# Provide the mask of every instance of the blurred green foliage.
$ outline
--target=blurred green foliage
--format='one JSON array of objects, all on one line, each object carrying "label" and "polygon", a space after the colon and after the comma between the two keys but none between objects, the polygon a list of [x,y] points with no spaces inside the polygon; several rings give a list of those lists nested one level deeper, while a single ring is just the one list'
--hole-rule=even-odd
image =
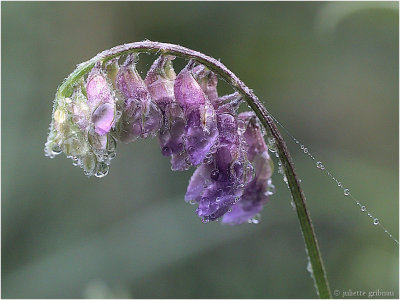
[{"label": "blurred green foliage", "polygon": [[[297,218],[290,204],[290,195],[279,174],[273,175],[277,191],[263,211],[261,224],[235,227],[201,223],[192,206],[183,202],[183,197],[191,172],[175,173],[170,171],[169,161],[161,156],[156,139],[121,146],[106,178],[88,178],[62,155],[53,160],[44,157],[43,151],[56,88],[77,64],[112,46],[145,39],[180,44],[220,59],[262,98],[266,107],[334,173],[381,221],[397,238],[398,234],[398,99],[399,93],[398,62],[398,4],[370,2],[258,2],[248,3],[234,2],[2,2],[1,100],[2,142],[2,298],[135,297],[140,298],[316,298],[312,281],[306,269],[307,261]],[[398,299],[398,247],[367,217],[288,139],[289,145],[307,197],[332,290],[392,291]],[[142,63],[144,73],[148,66]]]}]

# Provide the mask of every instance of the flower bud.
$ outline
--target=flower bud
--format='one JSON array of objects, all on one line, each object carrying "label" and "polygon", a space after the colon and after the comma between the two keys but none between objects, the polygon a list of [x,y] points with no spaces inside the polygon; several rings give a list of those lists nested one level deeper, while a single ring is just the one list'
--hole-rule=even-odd
[{"label": "flower bud", "polygon": [[177,103],[173,102],[165,106],[164,117],[164,121],[163,125],[160,130],[159,137],[161,151],[164,156],[171,156],[171,169],[175,171],[176,170],[187,170],[190,166],[190,162],[188,162],[188,155],[186,151],[184,143],[185,131],[185,125],[186,123],[184,114],[181,108]]},{"label": "flower bud", "polygon": [[187,122],[185,129],[186,140],[185,143],[185,147],[188,153],[191,164],[198,165],[202,163],[206,157],[211,155],[215,144],[218,138],[218,132],[216,123],[216,114],[214,109],[201,88],[193,76],[192,71],[193,63],[191,61],[178,75],[175,81],[174,89],[177,102],[181,105],[185,114]]},{"label": "flower bud", "polygon": [[139,137],[146,138],[151,134],[155,134],[159,129],[161,125],[162,116],[160,111],[156,105],[152,100],[145,84],[135,68],[135,61],[136,57],[133,55],[129,55],[126,60],[123,66],[120,67],[115,80],[117,88],[123,97],[122,114],[118,128],[118,135],[120,140],[127,143],[133,141]]},{"label": "flower bud", "polygon": [[193,109],[197,109],[206,103],[206,96],[200,86],[195,79],[192,73],[192,70],[194,62],[191,61],[178,75],[176,78],[174,86],[174,92],[177,102],[182,106],[187,116]]},{"label": "flower bud", "polygon": [[217,89],[218,78],[215,73],[208,69],[206,66],[202,65],[197,65],[199,66],[194,67],[193,72],[196,79],[198,83],[207,97],[211,102],[214,105],[214,101],[218,98],[218,94]]},{"label": "flower bud", "polygon": [[235,115],[237,115],[237,111],[239,107],[242,102],[243,98],[238,92],[234,92],[234,93],[220,97],[214,100],[213,104],[215,109],[216,109],[217,113],[229,113]]},{"label": "flower bud", "polygon": [[[98,65],[91,70],[88,78],[86,86],[87,102],[91,110],[91,120],[93,124],[95,133],[100,135],[104,135],[108,133],[111,129],[113,125],[114,117],[116,112],[115,103],[115,97],[112,89],[112,85],[108,81],[106,76]],[[75,114],[79,116],[79,112]],[[79,110],[79,108],[74,109]]]},{"label": "flower bud", "polygon": [[176,57],[168,55],[168,56],[161,55],[153,64],[147,74],[145,79],[145,83],[149,92],[151,96],[154,101],[162,111],[165,111],[165,106],[170,103],[174,102],[175,98],[174,93],[174,83],[176,76],[175,72],[172,65],[172,61]]},{"label": "flower bud", "polygon": [[93,109],[100,105],[102,103],[114,103],[114,98],[112,90],[110,85],[108,82],[106,77],[101,70],[99,65],[96,65],[91,71],[88,77],[86,86],[87,102],[89,106]]}]

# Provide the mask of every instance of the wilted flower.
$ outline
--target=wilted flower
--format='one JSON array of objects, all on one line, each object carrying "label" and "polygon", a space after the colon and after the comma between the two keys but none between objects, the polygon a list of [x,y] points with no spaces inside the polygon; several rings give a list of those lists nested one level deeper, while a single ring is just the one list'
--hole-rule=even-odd
[{"label": "wilted flower", "polygon": [[161,152],[164,156],[171,157],[171,170],[185,170],[192,166],[196,166],[185,196],[185,200],[198,205],[196,212],[204,222],[221,218],[223,223],[238,224],[251,220],[259,213],[274,188],[271,183],[272,165],[258,120],[253,113],[236,114],[243,97],[237,92],[219,98],[217,90],[218,78],[211,70],[192,61],[176,76],[172,64],[174,56],[161,56],[153,63],[144,81],[136,70],[137,54],[128,54],[123,65],[118,65],[118,57],[103,65],[97,63],[86,78],[76,83],[70,96],[56,98],[51,127],[45,150],[50,158],[62,151],[85,170],[85,174],[101,177],[107,174],[111,159],[115,157],[116,141],[128,143],[137,139],[157,135],[160,143]]}]

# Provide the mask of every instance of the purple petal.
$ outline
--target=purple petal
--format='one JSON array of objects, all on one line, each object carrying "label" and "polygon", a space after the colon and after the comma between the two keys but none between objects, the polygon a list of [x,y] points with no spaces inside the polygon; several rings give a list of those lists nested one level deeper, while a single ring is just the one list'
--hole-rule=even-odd
[{"label": "purple petal", "polygon": [[108,103],[106,102],[113,103],[114,101],[112,91],[110,86],[102,72],[100,66],[96,65],[91,71],[88,77],[86,86],[87,102],[92,109],[96,107],[101,103]]},{"label": "purple petal", "polygon": [[268,191],[273,187],[270,180],[272,173],[272,161],[268,153],[268,149],[263,137],[260,125],[253,113],[243,113],[239,115],[239,119],[245,123],[246,129],[243,135],[246,141],[247,156],[254,168],[256,176],[246,186],[242,197],[240,201],[232,207],[232,211],[225,214],[222,220],[223,223],[239,224],[247,221],[255,217],[256,214],[260,212],[263,206],[268,201],[268,197],[271,193]]},{"label": "purple petal", "polygon": [[193,68],[193,72],[197,81],[205,94],[212,104],[214,104],[214,102],[218,97],[217,86],[218,80],[217,76],[213,72],[203,65],[199,65]]},{"label": "purple petal", "polygon": [[192,200],[199,203],[198,209],[196,210],[197,214],[205,220],[213,220],[217,219],[227,212],[235,202],[239,201],[244,189],[244,186],[241,181],[241,178],[231,171],[231,168],[235,161],[230,148],[225,146],[221,146],[214,155],[214,163],[209,165],[203,165],[199,166],[193,175],[189,184],[185,199],[186,200]]},{"label": "purple petal", "polygon": [[108,133],[111,129],[114,118],[115,109],[114,105],[113,105],[109,103],[105,103],[100,105],[99,105],[93,113],[92,117],[92,121],[94,125],[95,131],[96,133],[100,135],[104,135]]},{"label": "purple petal", "polygon": [[244,193],[241,200],[233,206],[231,211],[226,213],[223,217],[221,223],[228,223],[236,225],[244,223],[255,217],[262,209],[263,205],[262,202],[252,202],[247,200],[243,201],[246,196],[246,193]]},{"label": "purple petal", "polygon": [[145,138],[149,136],[150,135],[155,135],[158,130],[160,129],[162,121],[162,114],[160,110],[156,104],[152,101],[147,103],[146,111],[142,114],[144,115],[142,127],[142,137]]},{"label": "purple petal", "polygon": [[144,82],[138,73],[135,67],[135,60],[134,56],[128,56],[127,60],[117,73],[115,81],[118,89],[124,98],[122,114],[117,131],[120,139],[124,142],[129,142],[133,141],[139,137],[145,138],[152,134],[154,134],[160,129],[162,118],[161,112],[154,102],[152,102],[150,95]]},{"label": "purple petal", "polygon": [[215,166],[204,164],[198,167],[193,174],[190,180],[185,197],[185,202],[195,202],[199,203],[201,199],[201,196],[205,189],[207,189],[212,182],[212,172]]},{"label": "purple petal", "polygon": [[218,131],[216,121],[216,115],[212,105],[205,105],[198,109],[192,110],[187,119],[186,129],[186,137],[185,146],[189,155],[190,161],[194,166],[202,163],[206,157],[212,155],[212,149],[217,141],[218,137]]},{"label": "purple petal", "polygon": [[192,109],[198,109],[202,105],[206,104],[206,96],[200,86],[194,78],[191,70],[192,70],[193,63],[189,61],[189,64],[180,72],[176,78],[174,85],[174,91],[175,97],[177,101],[183,108],[186,114],[188,115]]},{"label": "purple petal", "polygon": [[172,170],[185,170],[189,168],[188,157],[184,144],[185,130],[185,119],[183,111],[177,103],[172,103],[165,106],[164,118],[164,122],[160,130],[159,135],[160,147],[164,156],[171,156]]},{"label": "purple petal", "polygon": [[128,143],[133,141],[140,137],[142,133],[142,104],[137,100],[132,99],[128,99],[125,103],[125,108],[122,112],[121,117],[117,125],[117,133],[120,140],[125,143]]},{"label": "purple petal", "polygon": [[230,114],[224,113],[222,113],[217,116],[218,120],[219,142],[226,145],[237,145],[238,143],[238,137],[236,120],[234,116]]},{"label": "purple petal", "polygon": [[128,56],[126,60],[123,65],[119,69],[115,79],[115,82],[118,89],[124,97],[126,99],[135,99],[144,102],[150,101],[150,95],[145,84],[143,80],[140,76],[136,69],[135,62],[135,55],[131,56]]},{"label": "purple petal", "polygon": [[153,64],[147,74],[145,79],[145,83],[150,94],[152,98],[162,111],[164,111],[166,105],[175,101],[174,90],[174,83],[176,76],[172,64],[172,60],[176,57],[170,56],[165,56],[161,55]]},{"label": "purple petal", "polygon": [[206,190],[203,194],[199,206],[196,211],[199,216],[206,220],[215,220],[226,214],[233,204],[240,199],[241,194],[238,190],[237,196],[232,189],[222,188],[219,187],[219,184],[214,184]]}]

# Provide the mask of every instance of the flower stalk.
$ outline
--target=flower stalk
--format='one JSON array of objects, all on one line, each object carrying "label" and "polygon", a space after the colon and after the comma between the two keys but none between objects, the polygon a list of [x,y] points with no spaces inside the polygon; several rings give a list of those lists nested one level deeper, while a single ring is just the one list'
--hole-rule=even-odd
[{"label": "flower stalk", "polygon": [[[323,262],[309,212],[307,208],[305,196],[301,188],[299,180],[295,170],[294,164],[285,142],[270,114],[250,88],[247,87],[237,76],[218,60],[193,50],[177,45],[172,44],[148,41],[143,41],[122,45],[103,51],[88,61],[78,65],[76,70],[70,74],[68,78],[62,83],[57,92],[56,98],[70,97],[73,93],[75,85],[98,64],[104,64],[122,55],[134,53],[152,53],[157,54],[170,55],[187,59],[191,59],[205,66],[227,82],[239,93],[255,113],[271,137],[275,139],[275,144],[292,196],[296,209],[307,252],[311,266],[316,289],[320,298],[332,298],[330,291]],[[57,102],[55,102],[54,112],[57,108]]]}]

